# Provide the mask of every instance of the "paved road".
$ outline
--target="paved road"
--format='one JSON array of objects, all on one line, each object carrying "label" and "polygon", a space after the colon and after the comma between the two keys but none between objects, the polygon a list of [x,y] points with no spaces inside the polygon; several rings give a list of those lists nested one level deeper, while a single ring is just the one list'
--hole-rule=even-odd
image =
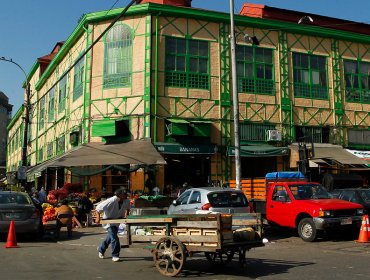
[{"label": "paved road", "polygon": [[[326,239],[313,243],[306,243],[297,237],[288,232],[283,232],[278,235],[266,234],[269,241],[265,247],[254,249],[247,253],[247,268],[241,268],[236,260],[224,268],[216,268],[211,266],[202,255],[192,257],[187,260],[185,268],[179,277],[190,279],[300,279],[370,279],[370,243],[356,243],[350,238],[339,236],[333,240]],[[49,238],[45,238],[37,242],[32,242],[18,237],[19,248],[13,249],[4,249],[5,243],[4,236],[0,241],[0,263],[1,279],[80,279],[154,279],[165,279],[157,271],[153,264],[152,258],[149,250],[138,246],[122,249],[122,261],[115,263],[108,257],[102,260],[97,258],[96,246],[106,234],[100,226],[76,230],[72,239],[68,240],[64,231],[59,241],[55,241]]]}]

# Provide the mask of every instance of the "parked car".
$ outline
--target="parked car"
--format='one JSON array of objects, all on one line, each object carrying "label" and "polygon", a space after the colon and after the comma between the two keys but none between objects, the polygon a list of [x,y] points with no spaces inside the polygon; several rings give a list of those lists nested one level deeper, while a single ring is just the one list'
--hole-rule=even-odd
[{"label": "parked car", "polygon": [[348,201],[357,203],[363,205],[365,214],[370,214],[370,189],[358,188],[347,188],[343,189],[335,189],[330,193],[334,196],[333,197]]},{"label": "parked car", "polygon": [[0,191],[0,233],[7,233],[9,230],[10,221],[14,220],[15,229],[16,233],[26,233],[33,234],[36,236],[39,234],[41,225],[40,212],[35,204],[31,198],[28,194],[24,192],[4,191]]},{"label": "parked car", "polygon": [[210,187],[204,188],[191,188],[184,191],[169,207],[168,214],[190,214],[203,213],[207,211],[223,213],[249,213],[250,211],[248,201],[245,195],[240,190]]}]

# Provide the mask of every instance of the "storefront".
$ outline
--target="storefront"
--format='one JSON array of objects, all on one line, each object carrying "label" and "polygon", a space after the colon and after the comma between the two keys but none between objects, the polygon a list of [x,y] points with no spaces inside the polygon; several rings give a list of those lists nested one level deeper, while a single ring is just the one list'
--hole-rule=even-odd
[{"label": "storefront", "polygon": [[212,156],[216,154],[218,151],[217,145],[211,144],[191,144],[169,143],[156,142],[155,146],[160,154],[161,153],[167,163],[164,167],[164,185],[172,185],[174,188],[181,187],[185,182],[192,186],[206,186],[210,180],[211,170],[211,162]]}]

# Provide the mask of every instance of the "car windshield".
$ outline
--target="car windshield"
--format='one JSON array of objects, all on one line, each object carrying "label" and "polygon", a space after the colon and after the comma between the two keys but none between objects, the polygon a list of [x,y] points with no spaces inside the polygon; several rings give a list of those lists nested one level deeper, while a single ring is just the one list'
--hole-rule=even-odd
[{"label": "car windshield", "polygon": [[369,202],[370,202],[370,189],[365,189],[367,190],[362,190],[360,191],[360,195],[364,201]]},{"label": "car windshield", "polygon": [[212,192],[207,195],[209,201],[213,208],[214,207],[246,207],[248,206],[248,202],[244,194],[239,192]]},{"label": "car windshield", "polygon": [[325,199],[332,198],[331,194],[329,194],[323,186],[316,184],[305,184],[303,185],[290,185],[289,187],[293,195],[296,200],[300,200],[319,199]]},{"label": "car windshield", "polygon": [[32,204],[32,200],[31,199],[28,195],[21,193],[1,193],[0,196],[0,204],[19,204],[28,205]]}]

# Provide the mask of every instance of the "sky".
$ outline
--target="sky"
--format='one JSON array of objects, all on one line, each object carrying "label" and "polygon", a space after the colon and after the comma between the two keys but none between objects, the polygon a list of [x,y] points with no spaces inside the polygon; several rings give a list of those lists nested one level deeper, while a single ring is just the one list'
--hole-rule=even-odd
[{"label": "sky", "polygon": [[[127,0],[64,0],[60,1],[40,0],[28,0],[6,1],[2,0],[0,14],[0,56],[15,61],[28,73],[38,58],[50,53],[57,42],[66,40],[73,31],[82,15],[93,12],[107,10],[126,6],[131,1]],[[244,2],[256,3],[278,8],[294,10],[370,24],[370,0],[264,0],[234,0],[235,13],[239,13]],[[23,94],[22,83],[26,80],[23,72],[14,64],[0,60],[0,90],[8,96],[10,104],[14,105],[13,110],[13,116],[23,103]],[[192,0],[193,7],[230,13],[229,0]]]}]

